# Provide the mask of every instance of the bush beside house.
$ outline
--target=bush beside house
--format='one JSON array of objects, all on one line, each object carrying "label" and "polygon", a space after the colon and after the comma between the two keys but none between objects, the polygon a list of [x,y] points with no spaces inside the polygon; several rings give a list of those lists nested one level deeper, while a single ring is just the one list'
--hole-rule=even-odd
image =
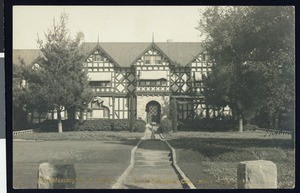
[{"label": "bush beside house", "polygon": [[171,132],[173,129],[172,124],[172,120],[168,118],[166,118],[162,120],[159,127],[157,131],[159,133],[164,133]]},{"label": "bush beside house", "polygon": [[205,119],[197,119],[183,120],[179,122],[178,126],[178,130],[181,131],[212,131],[210,132],[219,131],[227,131],[236,130],[237,126],[235,121],[232,119],[225,119],[219,120],[221,119],[212,118],[208,119],[204,118]]},{"label": "bush beside house", "polygon": [[[97,119],[93,120],[62,120],[64,131],[131,131],[130,126],[130,120],[126,119],[115,119],[117,120],[109,119]],[[57,120],[46,120],[41,123],[35,125],[35,130],[39,132],[57,132]],[[133,131],[136,132],[144,132],[146,123],[144,121],[140,120],[134,120],[133,123]]]}]

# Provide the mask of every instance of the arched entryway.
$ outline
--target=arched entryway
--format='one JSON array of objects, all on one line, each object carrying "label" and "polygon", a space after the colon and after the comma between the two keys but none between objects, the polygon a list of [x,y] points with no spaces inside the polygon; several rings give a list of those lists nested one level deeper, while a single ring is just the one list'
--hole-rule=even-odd
[{"label": "arched entryway", "polygon": [[148,102],[146,106],[147,118],[147,123],[151,123],[153,122],[160,123],[161,106],[160,105],[157,101],[151,101],[149,102]]}]

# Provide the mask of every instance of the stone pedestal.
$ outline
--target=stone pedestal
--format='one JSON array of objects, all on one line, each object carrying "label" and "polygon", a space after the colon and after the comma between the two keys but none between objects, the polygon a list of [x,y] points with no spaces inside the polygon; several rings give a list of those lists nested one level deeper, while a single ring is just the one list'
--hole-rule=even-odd
[{"label": "stone pedestal", "polygon": [[276,164],[270,161],[260,160],[257,160],[253,161],[247,161],[241,162],[238,164],[237,175],[237,180],[238,188],[241,189],[276,189],[277,187],[277,169]]},{"label": "stone pedestal", "polygon": [[37,188],[40,189],[75,189],[76,179],[76,174],[75,170],[74,165],[70,164],[58,164],[56,165],[46,162],[39,165],[38,176],[38,181]]}]

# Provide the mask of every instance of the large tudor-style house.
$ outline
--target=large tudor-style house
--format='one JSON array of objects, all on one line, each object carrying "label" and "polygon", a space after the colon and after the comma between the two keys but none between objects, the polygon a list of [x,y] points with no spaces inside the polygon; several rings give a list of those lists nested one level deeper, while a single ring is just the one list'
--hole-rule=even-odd
[{"label": "large tudor-style house", "polygon": [[[84,113],[84,119],[96,119],[100,118],[117,119],[129,119],[131,112],[135,118],[142,119],[148,122],[155,122],[159,123],[162,117],[168,113],[170,100],[174,98],[178,100],[178,118],[183,119],[196,118],[194,117],[216,116],[220,111],[213,110],[213,108],[205,105],[205,100],[203,96],[203,85],[202,80],[204,76],[211,72],[212,62],[206,53],[201,43],[181,42],[150,42],[146,43],[83,43],[86,59],[83,65],[87,71],[90,79],[89,83],[94,93],[94,100],[89,104],[89,108]],[[20,56],[24,60],[26,64],[30,64],[33,68],[38,65],[37,62],[42,55],[39,50],[22,50],[13,50],[13,61],[14,65],[18,65]],[[56,119],[57,115],[52,113],[48,118]],[[228,113],[229,108],[224,108],[220,113]],[[67,114],[65,111],[61,117],[66,118]]]}]

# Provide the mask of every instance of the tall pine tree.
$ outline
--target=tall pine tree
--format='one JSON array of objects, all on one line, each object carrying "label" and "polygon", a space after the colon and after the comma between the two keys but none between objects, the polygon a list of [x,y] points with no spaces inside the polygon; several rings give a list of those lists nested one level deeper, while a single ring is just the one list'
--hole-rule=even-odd
[{"label": "tall pine tree", "polygon": [[[75,118],[75,112],[84,110],[91,100],[92,92],[88,84],[88,80],[87,73],[84,69],[83,64],[85,57],[82,47],[83,35],[80,31],[75,38],[71,38],[67,26],[68,15],[62,12],[59,22],[54,21],[52,26],[45,35],[45,42],[40,39],[38,41],[43,56],[43,60],[39,64],[39,68],[33,72],[35,76],[32,76],[26,80],[28,85],[31,85],[35,88],[40,88],[36,94],[42,94],[45,102],[49,111],[56,110],[57,114],[58,128],[58,132],[62,132],[61,111],[67,110],[69,118]],[[33,81],[31,77],[36,77],[37,81]],[[38,107],[38,103],[34,104]]]}]

